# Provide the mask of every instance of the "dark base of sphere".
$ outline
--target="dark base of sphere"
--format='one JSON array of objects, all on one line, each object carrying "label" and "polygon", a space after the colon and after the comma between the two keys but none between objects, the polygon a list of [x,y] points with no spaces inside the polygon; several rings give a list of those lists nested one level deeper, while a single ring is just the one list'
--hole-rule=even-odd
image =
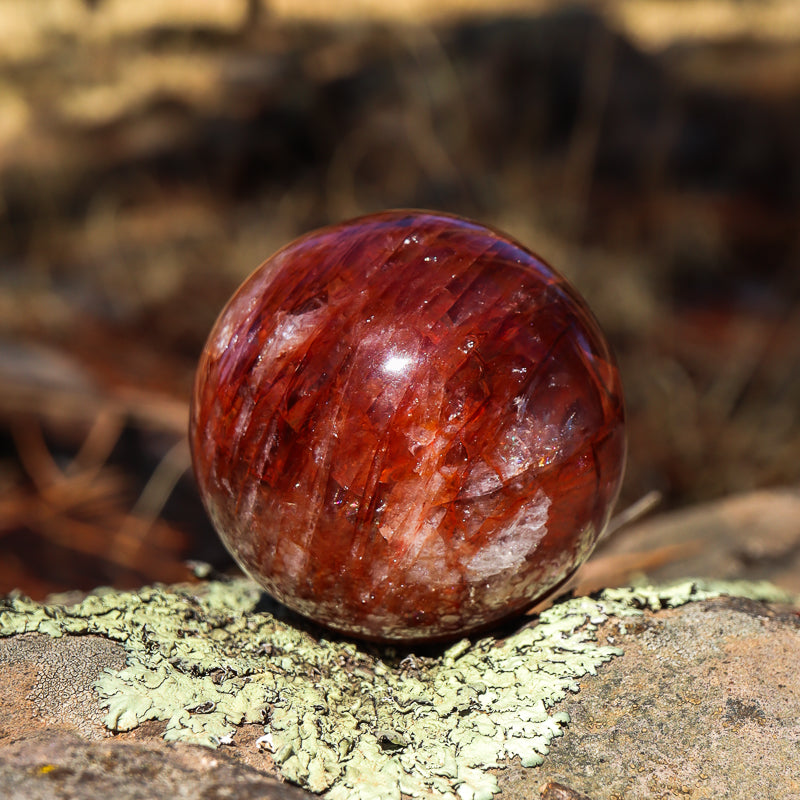
[{"label": "dark base of sphere", "polygon": [[506,613],[480,625],[471,627],[462,625],[451,631],[442,631],[435,635],[429,628],[416,628],[401,636],[389,637],[383,634],[358,633],[350,628],[341,628],[334,625],[325,625],[320,620],[303,615],[298,615],[313,625],[330,632],[331,636],[352,637],[374,644],[417,649],[424,647],[423,652],[437,653],[437,646],[447,645],[460,638],[473,638],[491,634],[500,639],[518,630],[525,622],[525,617],[532,609],[555,599],[568,585],[575,575],[581,565],[577,565],[575,569],[567,575],[557,584],[541,595],[528,602],[524,607]]}]

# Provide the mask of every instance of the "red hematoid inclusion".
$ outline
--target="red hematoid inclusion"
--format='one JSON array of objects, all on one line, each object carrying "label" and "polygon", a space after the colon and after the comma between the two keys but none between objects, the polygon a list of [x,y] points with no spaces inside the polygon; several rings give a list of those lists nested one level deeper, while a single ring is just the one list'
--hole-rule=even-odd
[{"label": "red hematoid inclusion", "polygon": [[625,457],[623,400],[617,367],[593,315],[565,279],[520,244],[485,226],[444,214],[396,210],[368,216],[308,234],[276,253],[247,279],[218,318],[201,358],[193,397],[190,438],[199,488],[213,523],[238,563],[275,598],[318,622],[351,635],[379,641],[433,641],[481,629],[521,611],[562,583],[587,557],[607,521],[619,489]]}]

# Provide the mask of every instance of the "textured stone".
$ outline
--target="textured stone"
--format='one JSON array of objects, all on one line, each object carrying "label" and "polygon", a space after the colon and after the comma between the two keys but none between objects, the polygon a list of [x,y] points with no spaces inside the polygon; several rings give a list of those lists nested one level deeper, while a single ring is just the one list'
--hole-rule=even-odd
[{"label": "textured stone", "polygon": [[67,797],[85,800],[146,800],[166,797],[177,800],[311,800],[315,796],[241,764],[224,754],[198,746],[133,743],[83,741],[73,734],[51,731],[0,748],[0,783],[2,800],[62,800]]},{"label": "textured stone", "polygon": [[623,409],[618,373],[595,319],[566,280],[521,245],[485,227],[450,216],[417,212],[384,212],[310,234],[276,253],[247,280],[217,320],[199,366],[192,412],[191,434],[195,471],[207,509],[222,538],[244,569],[280,601],[332,628],[368,638],[391,640],[436,639],[483,627],[518,612],[560,584],[587,557],[606,522],[619,487],[624,461]]},{"label": "textured stone", "polygon": [[[155,737],[206,744],[266,772],[278,768],[285,778],[336,800],[399,798],[402,793],[437,800],[490,800],[499,787],[512,799],[530,796],[546,777],[586,792],[578,780],[595,739],[570,752],[565,773],[530,772],[532,766],[548,767],[547,753],[574,712],[577,722],[585,718],[573,697],[583,685],[595,686],[587,703],[592,719],[607,719],[611,734],[596,762],[625,769],[633,757],[619,764],[618,753],[635,751],[635,746],[619,747],[614,733],[631,714],[628,736],[656,729],[663,737],[637,765],[637,773],[659,764],[671,741],[702,730],[681,705],[709,692],[704,713],[759,720],[775,735],[773,719],[777,710],[783,751],[796,745],[797,613],[738,598],[718,607],[705,603],[725,591],[776,601],[787,597],[770,585],[684,582],[670,586],[607,590],[597,597],[559,601],[534,622],[501,640],[489,637],[401,657],[395,649],[316,639],[257,608],[260,593],[247,580],[92,594],[76,606],[40,605],[19,596],[0,598],[0,637],[9,637],[2,682],[7,734],[0,734],[0,786],[49,787],[58,797],[75,795],[58,783],[30,782],[30,757],[36,742],[55,727],[18,695],[29,695],[33,679],[19,674],[35,651],[48,663],[61,657],[65,638],[74,659],[70,681],[53,680],[49,704],[83,693],[106,658],[96,659],[98,635],[118,641],[126,654],[124,667],[104,671],[94,683],[98,702],[108,710],[104,723],[115,732],[113,743],[154,744]],[[743,636],[729,652],[747,653],[729,669],[708,669],[703,656],[716,656],[739,629],[736,615],[714,616],[715,608],[743,610]],[[679,636],[646,636],[659,619],[675,618],[667,609],[692,603],[700,608]],[[68,777],[71,759],[46,757],[35,759],[53,778]],[[86,731],[75,716],[57,721],[60,730]],[[163,796],[145,779],[140,797]],[[704,747],[684,745],[683,757],[704,754]],[[673,717],[648,717],[652,708],[666,709]],[[717,705],[721,681],[731,692]],[[641,639],[649,658],[636,659]],[[4,757],[11,767],[8,780],[1,769]],[[590,678],[597,673],[608,678],[598,685]],[[114,754],[101,743],[95,753]],[[759,767],[775,769],[765,757]],[[777,790],[769,796],[795,796]],[[91,721],[97,709],[86,708]]]},{"label": "textured stone", "polygon": [[0,746],[38,726],[76,731],[84,738],[99,739],[111,735],[103,723],[104,713],[100,707],[94,683],[105,670],[119,669],[124,666],[125,656],[119,644],[94,636],[53,638],[36,634],[26,634],[12,639],[0,638],[0,695],[3,699],[3,714],[0,718]]},{"label": "textured stone", "polygon": [[556,706],[570,715],[569,735],[555,741],[538,775],[512,765],[499,784],[508,798],[533,797],[543,781],[557,781],[596,800],[618,800],[622,798],[667,798],[749,800],[755,797],[800,798],[800,679],[797,666],[800,655],[800,617],[797,610],[733,597],[722,597],[653,613],[646,611],[639,619],[608,623],[599,630],[600,640],[612,641],[624,650],[623,656],[581,683],[581,692]]}]

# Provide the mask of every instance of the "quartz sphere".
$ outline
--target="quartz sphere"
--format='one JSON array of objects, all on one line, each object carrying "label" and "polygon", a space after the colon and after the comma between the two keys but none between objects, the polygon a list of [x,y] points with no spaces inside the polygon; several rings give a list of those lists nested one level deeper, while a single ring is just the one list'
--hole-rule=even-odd
[{"label": "quartz sphere", "polygon": [[481,629],[524,610],[563,583],[588,556],[606,524],[620,485],[625,459],[624,410],[618,370],[597,322],[579,295],[553,268],[511,238],[477,223],[441,213],[390,210],[306,234],[272,256],[244,282],[217,319],[200,360],[192,402],[190,436],[195,473],[206,509],[227,548],[245,571],[279,601],[319,623],[352,636],[387,642],[437,641]]}]

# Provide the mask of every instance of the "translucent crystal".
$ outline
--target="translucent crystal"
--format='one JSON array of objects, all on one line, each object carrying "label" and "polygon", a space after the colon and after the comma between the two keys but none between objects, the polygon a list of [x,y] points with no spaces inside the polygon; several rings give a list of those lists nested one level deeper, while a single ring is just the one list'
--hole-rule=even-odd
[{"label": "translucent crystal", "polygon": [[554,270],[520,244],[484,226],[444,214],[400,211],[376,214],[311,233],[280,250],[251,275],[222,311],[200,361],[192,406],[191,439],[195,471],[205,505],[224,542],[245,571],[283,603],[325,625],[356,636],[385,641],[435,640],[456,636],[516,614],[561,584],[587,557],[607,521],[622,478],[625,447],[622,393],[617,368],[595,319],[575,290]]}]

